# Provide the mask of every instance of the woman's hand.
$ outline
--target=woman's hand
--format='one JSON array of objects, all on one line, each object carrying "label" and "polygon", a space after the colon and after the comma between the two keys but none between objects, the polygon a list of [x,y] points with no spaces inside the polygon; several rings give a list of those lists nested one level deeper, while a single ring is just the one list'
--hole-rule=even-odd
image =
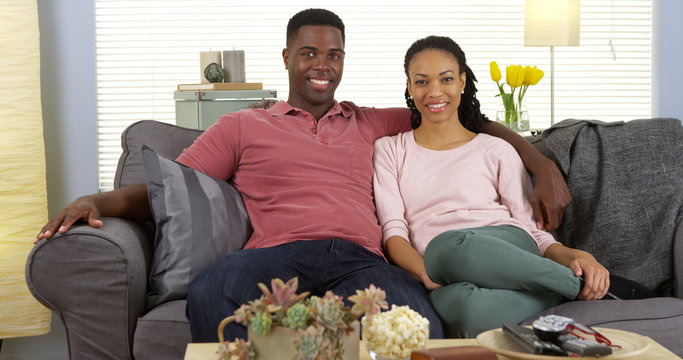
[{"label": "woman's hand", "polygon": [[432,281],[425,272],[423,277],[420,279],[423,284],[427,289],[427,290],[431,291],[437,288],[441,287],[441,285]]},{"label": "woman's hand", "polygon": [[583,300],[595,300],[602,299],[606,294],[609,289],[610,284],[609,275],[609,271],[596,260],[593,256],[586,252],[578,250],[575,250],[579,253],[569,266],[577,276],[583,276],[584,282],[583,288],[577,296],[578,299]]},{"label": "woman's hand", "polygon": [[584,277],[584,283],[583,288],[576,297],[581,300],[598,300],[605,296],[609,288],[609,271],[602,265],[589,253],[582,250],[569,248],[559,243],[556,243],[549,246],[546,250],[544,256],[562,265],[569,267],[577,277]]},{"label": "woman's hand", "polygon": [[385,253],[391,261],[401,268],[408,272],[419,281],[430,291],[435,289],[441,286],[430,279],[426,271],[423,258],[411,245],[409,241],[399,236],[392,236],[384,243]]}]

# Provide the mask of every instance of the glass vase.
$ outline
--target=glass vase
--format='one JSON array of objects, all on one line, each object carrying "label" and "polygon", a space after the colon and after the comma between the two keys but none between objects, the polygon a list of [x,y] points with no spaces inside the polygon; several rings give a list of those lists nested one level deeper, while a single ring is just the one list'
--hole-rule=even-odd
[{"label": "glass vase", "polygon": [[529,118],[528,111],[524,108],[518,106],[512,110],[499,109],[496,114],[496,121],[501,124],[505,126],[511,130],[517,132],[522,132],[529,131]]}]

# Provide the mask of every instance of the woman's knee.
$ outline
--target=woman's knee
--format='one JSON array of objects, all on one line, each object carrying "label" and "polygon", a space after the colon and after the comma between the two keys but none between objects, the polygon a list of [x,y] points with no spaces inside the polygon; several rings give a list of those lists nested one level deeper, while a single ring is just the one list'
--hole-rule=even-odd
[{"label": "woman's knee", "polygon": [[457,251],[464,246],[468,241],[469,232],[462,230],[455,230],[442,233],[433,238],[426,247],[424,255],[425,266],[437,267],[445,265],[452,265],[462,251]]},{"label": "woman's knee", "polygon": [[491,309],[482,305],[478,298],[478,287],[470,283],[463,282],[449,285],[435,290],[430,294],[430,299],[442,322],[446,337],[453,338],[466,338],[476,336],[481,330],[481,323],[488,315]]},{"label": "woman's knee", "polygon": [[424,262],[427,273],[432,280],[442,285],[446,285],[451,283],[465,281],[470,281],[470,271],[475,268],[476,262],[480,259],[478,255],[473,252],[473,235],[471,231],[465,230],[455,230],[443,233],[434,238],[428,245],[424,254]]}]

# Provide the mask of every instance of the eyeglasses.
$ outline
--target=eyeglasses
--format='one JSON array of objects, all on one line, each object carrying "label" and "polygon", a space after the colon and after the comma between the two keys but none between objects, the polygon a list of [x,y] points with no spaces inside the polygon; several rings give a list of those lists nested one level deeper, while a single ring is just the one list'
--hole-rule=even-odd
[{"label": "eyeglasses", "polygon": [[621,345],[613,345],[609,339],[591,327],[587,325],[576,322],[571,318],[555,315],[549,315],[545,316],[542,316],[533,322],[533,328],[535,333],[539,339],[547,341],[555,341],[562,333],[567,333],[584,340],[589,340],[587,336],[592,335],[595,339],[595,341],[606,346],[621,348]]},{"label": "eyeglasses", "polygon": [[[595,338],[595,341],[601,344],[612,347],[621,348],[621,346],[612,344],[610,340],[606,337],[591,327],[587,325],[575,322],[573,322],[568,324],[565,331],[570,334],[581,339],[586,340],[590,340],[585,337],[585,335],[591,335]],[[584,335],[577,334],[577,332],[583,333]]]}]

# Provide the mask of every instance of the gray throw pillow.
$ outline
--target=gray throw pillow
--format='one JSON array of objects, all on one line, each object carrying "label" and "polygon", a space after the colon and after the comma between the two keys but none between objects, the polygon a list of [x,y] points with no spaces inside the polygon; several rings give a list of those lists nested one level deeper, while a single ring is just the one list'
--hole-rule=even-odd
[{"label": "gray throw pillow", "polygon": [[248,215],[240,195],[237,190],[225,181],[215,179],[201,172],[180,164],[157,153],[149,147],[142,145],[145,178],[147,182],[148,196],[156,228],[154,252],[150,274],[150,291],[146,300],[146,308],[149,309],[167,301],[185,298],[190,283],[199,271],[219,257],[242,248],[251,234],[252,230]]}]

